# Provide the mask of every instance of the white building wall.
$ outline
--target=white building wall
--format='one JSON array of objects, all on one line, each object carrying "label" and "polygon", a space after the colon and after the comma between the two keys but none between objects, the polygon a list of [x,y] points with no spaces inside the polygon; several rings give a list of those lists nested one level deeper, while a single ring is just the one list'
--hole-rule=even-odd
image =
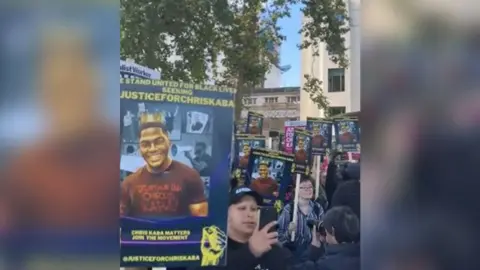
[{"label": "white building wall", "polygon": [[[347,51],[347,56],[351,63],[349,67],[345,69],[345,92],[328,92],[328,69],[339,68],[336,64],[330,61],[325,44],[321,44],[319,57],[312,57],[312,48],[302,50],[301,57],[301,80],[302,86],[305,82],[304,75],[308,74],[317,78],[322,82],[324,93],[330,103],[329,107],[345,107],[346,112],[356,111],[360,111],[360,28],[359,24],[360,8],[360,0],[350,0],[349,7],[351,9],[349,14],[351,18],[350,28],[350,32],[345,35]],[[318,110],[317,106],[311,102],[307,92],[302,91],[301,96],[300,117],[303,121],[307,116],[323,116],[323,112]],[[307,18],[302,19],[307,21]]]}]

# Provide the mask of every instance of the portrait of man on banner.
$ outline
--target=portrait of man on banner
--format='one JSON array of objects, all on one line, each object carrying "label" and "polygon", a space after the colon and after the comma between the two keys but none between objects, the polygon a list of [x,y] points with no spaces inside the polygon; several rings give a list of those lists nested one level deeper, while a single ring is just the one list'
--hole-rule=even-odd
[{"label": "portrait of man on banner", "polygon": [[138,217],[159,217],[157,218],[184,216],[206,216],[208,212],[208,204],[205,196],[204,185],[199,173],[194,169],[180,162],[173,160],[169,154],[171,144],[165,118],[162,113],[145,113],[140,117],[139,134],[139,151],[146,164],[128,177],[122,182],[121,189],[120,214],[125,216]]},{"label": "portrait of man on banner", "polygon": [[268,205],[274,205],[277,199],[284,201],[287,188],[291,183],[291,169],[293,161],[293,155],[268,149],[254,149],[251,154],[248,169],[248,179],[247,184],[264,198],[264,203]]}]

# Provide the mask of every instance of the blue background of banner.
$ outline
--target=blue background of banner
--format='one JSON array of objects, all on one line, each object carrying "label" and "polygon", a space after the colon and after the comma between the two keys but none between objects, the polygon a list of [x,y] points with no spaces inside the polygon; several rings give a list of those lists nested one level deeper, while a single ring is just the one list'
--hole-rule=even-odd
[{"label": "blue background of banner", "polygon": [[[207,108],[213,112],[214,120],[212,130],[213,142],[211,155],[212,159],[211,164],[212,172],[210,178],[209,199],[209,210],[208,217],[188,217],[172,218],[150,222],[121,217],[120,222],[123,236],[130,235],[129,230],[189,230],[191,233],[186,242],[173,244],[168,242],[157,244],[148,243],[142,244],[122,244],[120,252],[121,258],[125,256],[156,256],[201,255],[200,248],[200,242],[202,235],[202,228],[207,226],[214,225],[218,226],[226,234],[227,226],[228,198],[230,170],[228,157],[231,149],[231,138],[233,130],[233,107],[216,107],[179,103],[173,104],[183,109],[191,110]],[[154,267],[171,267],[200,266],[200,261],[156,263],[125,263],[121,261],[123,267],[141,266]],[[121,84],[120,90],[126,91],[153,92],[162,92],[162,87],[128,84]],[[193,90],[193,97],[199,97],[218,98],[232,100],[234,94],[209,91],[199,91]],[[121,105],[122,117],[126,105],[131,102],[155,103],[155,101],[148,101],[121,99]],[[221,260],[219,265],[225,265],[226,252]],[[164,104],[171,106],[172,103],[164,102]]]}]

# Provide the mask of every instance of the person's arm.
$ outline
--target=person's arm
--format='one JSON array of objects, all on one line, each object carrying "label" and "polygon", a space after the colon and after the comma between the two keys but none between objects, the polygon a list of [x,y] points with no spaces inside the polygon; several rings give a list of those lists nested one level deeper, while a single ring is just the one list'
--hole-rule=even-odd
[{"label": "person's arm", "polygon": [[204,189],[204,185],[203,181],[200,176],[197,172],[189,168],[190,171],[187,180],[187,189],[188,195],[187,195],[189,207],[192,216],[199,216],[204,217],[208,215],[208,203],[206,199]]},{"label": "person's arm", "polygon": [[278,219],[278,238],[280,243],[284,245],[290,242],[290,235],[289,231],[290,217],[291,213],[290,204],[287,204],[283,209]]},{"label": "person's arm", "polygon": [[120,216],[127,216],[130,212],[131,204],[131,200],[129,192],[129,186],[126,178],[121,184],[120,206]]},{"label": "person's arm", "polygon": [[207,162],[203,161],[197,161],[193,158],[191,156],[187,156],[187,160],[188,158],[190,162],[191,162],[193,167],[198,171],[201,171],[208,167],[208,166]]},{"label": "person's arm", "polygon": [[314,261],[314,262],[320,259],[325,253],[325,248],[323,244],[319,245],[312,245],[314,244],[310,245],[304,254],[306,260],[310,261]]}]

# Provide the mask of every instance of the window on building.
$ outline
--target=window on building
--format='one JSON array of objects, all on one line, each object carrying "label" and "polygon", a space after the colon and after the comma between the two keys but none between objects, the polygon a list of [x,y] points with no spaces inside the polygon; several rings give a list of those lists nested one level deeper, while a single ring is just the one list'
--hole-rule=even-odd
[{"label": "window on building", "polygon": [[328,69],[328,92],[344,92],[345,90],[345,70],[342,68],[336,68],[334,69]]},{"label": "window on building", "polygon": [[266,97],[265,99],[265,103],[278,103],[278,97]]},{"label": "window on building", "polygon": [[329,114],[329,116],[334,116],[342,114],[345,114],[346,112],[346,107],[342,107],[340,106],[338,107],[330,107],[328,108]]},{"label": "window on building", "polygon": [[290,96],[286,97],[287,104],[288,103],[295,103],[299,102],[300,98],[301,97],[295,96]]},{"label": "window on building", "polygon": [[245,98],[244,100],[244,104],[247,105],[254,105],[256,104],[256,100],[258,99],[255,98]]}]

